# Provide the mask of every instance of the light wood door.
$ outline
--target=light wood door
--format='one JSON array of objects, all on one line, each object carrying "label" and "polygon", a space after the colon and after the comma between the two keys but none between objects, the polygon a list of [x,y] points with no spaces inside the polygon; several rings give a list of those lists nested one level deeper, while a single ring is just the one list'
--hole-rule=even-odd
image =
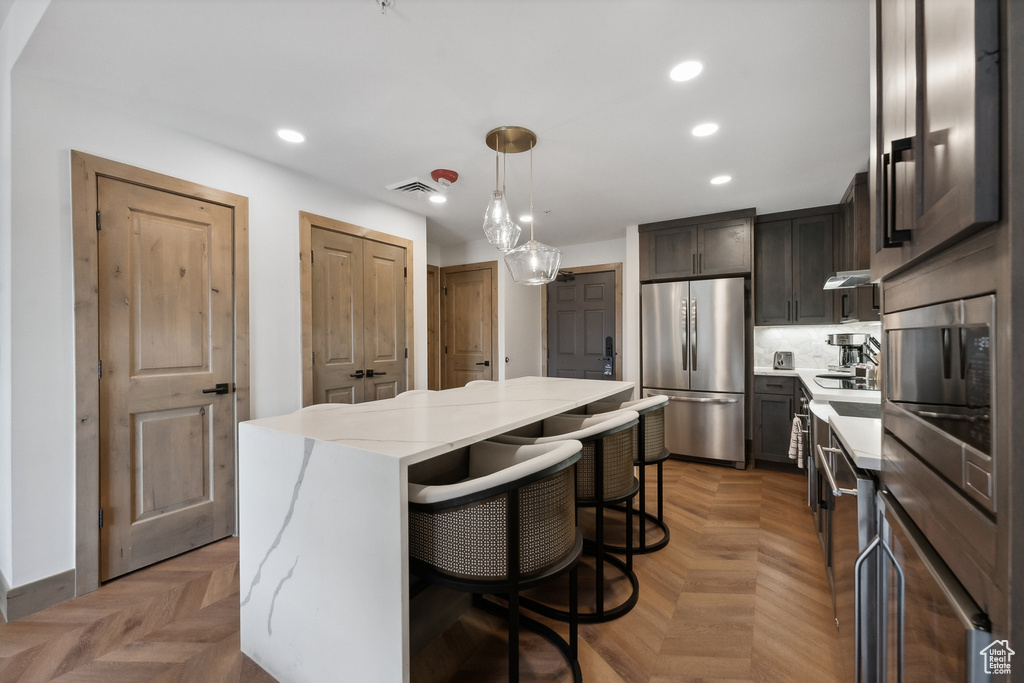
[{"label": "light wood door", "polygon": [[406,308],[405,293],[406,253],[403,247],[363,239],[363,309],[364,313],[363,354],[366,377],[364,381],[364,401],[392,398],[406,390],[406,334],[405,314]]},{"label": "light wood door", "polygon": [[[615,277],[614,271],[572,274],[570,279],[557,280],[547,285],[547,376],[587,379],[615,379],[614,365],[617,361]],[[611,354],[606,353],[606,342],[611,339]]]},{"label": "light wood door", "polygon": [[440,307],[440,270],[438,266],[428,264],[427,269],[427,345],[428,367],[428,390],[437,390],[441,389],[440,364],[441,352]]},{"label": "light wood door", "polygon": [[393,397],[406,389],[406,249],[323,228],[312,228],[312,347],[314,403],[355,403]]},{"label": "light wood door", "polygon": [[363,269],[362,240],[354,236],[314,227],[312,231],[313,381],[315,403],[358,403],[363,401],[363,379],[364,367],[362,338],[364,333],[362,294]]},{"label": "light wood door", "polygon": [[234,340],[232,251],[232,213],[228,207],[108,178],[98,179],[98,204],[101,228],[98,232],[100,391],[100,580],[106,580],[234,533]]},{"label": "light wood door", "polygon": [[497,349],[496,334],[496,262],[442,268],[442,296],[444,343],[445,351],[443,355],[443,388],[461,387],[473,380],[497,380],[495,353]]}]

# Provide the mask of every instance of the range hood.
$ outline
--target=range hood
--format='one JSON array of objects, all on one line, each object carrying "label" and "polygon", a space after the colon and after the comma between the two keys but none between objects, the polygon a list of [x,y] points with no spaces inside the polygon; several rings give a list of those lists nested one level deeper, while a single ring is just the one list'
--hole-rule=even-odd
[{"label": "range hood", "polygon": [[823,288],[824,290],[841,289],[847,289],[870,284],[870,271],[866,269],[864,270],[841,271],[828,278]]}]

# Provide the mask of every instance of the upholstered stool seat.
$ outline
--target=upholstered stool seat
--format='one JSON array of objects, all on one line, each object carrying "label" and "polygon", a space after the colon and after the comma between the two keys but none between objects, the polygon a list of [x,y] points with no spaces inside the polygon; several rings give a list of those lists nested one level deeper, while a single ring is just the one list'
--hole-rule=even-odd
[{"label": "upholstered stool seat", "polygon": [[[631,550],[635,553],[650,553],[668,545],[670,535],[668,527],[664,520],[663,503],[663,463],[670,456],[665,444],[665,409],[669,402],[668,396],[656,395],[636,400],[621,402],[598,402],[587,405],[587,414],[601,414],[624,409],[635,410],[639,415],[636,465],[639,469],[639,488],[638,499],[640,518],[638,540]],[[657,478],[656,498],[657,504],[657,514],[653,515],[647,511],[645,467],[656,466]],[[660,538],[649,544],[647,538],[647,521],[651,522],[662,531]],[[615,552],[625,552],[625,546],[608,545]]]},{"label": "upholstered stool seat", "polygon": [[[591,623],[611,620],[628,612],[637,603],[639,584],[633,569],[631,552],[627,552],[625,561],[606,553],[604,534],[604,508],[625,502],[627,515],[627,547],[632,545],[632,499],[639,488],[634,474],[636,427],[639,415],[630,409],[597,415],[565,414],[551,417],[511,433],[494,437],[495,441],[514,444],[550,444],[565,439],[577,440],[583,444],[582,455],[576,469],[576,506],[595,508],[595,539],[585,541],[584,550],[595,556],[595,611],[578,614],[579,621]],[[615,607],[605,608],[605,564],[617,568],[630,582],[630,594]],[[573,616],[569,612],[523,599],[524,604],[546,616],[564,620]]]},{"label": "upholstered stool seat", "polygon": [[[474,605],[509,620],[509,681],[519,680],[518,630],[521,625],[536,632],[560,649],[578,682],[581,678],[577,657],[577,622],[570,621],[568,642],[552,629],[520,613],[519,593],[569,571],[569,602],[576,606],[576,565],[582,549],[582,539],[575,520],[575,467],[583,447],[579,441],[569,440],[543,445],[512,445],[484,442],[469,446],[468,456],[421,482],[412,481],[417,471],[410,467],[409,500],[409,537],[410,571],[425,580],[451,589],[474,593]],[[483,594],[500,595],[508,600],[505,608]]]}]

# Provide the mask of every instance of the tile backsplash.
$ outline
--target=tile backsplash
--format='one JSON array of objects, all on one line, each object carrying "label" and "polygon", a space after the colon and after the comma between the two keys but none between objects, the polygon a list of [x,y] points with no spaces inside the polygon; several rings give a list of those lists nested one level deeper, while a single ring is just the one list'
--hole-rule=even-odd
[{"label": "tile backsplash", "polygon": [[754,327],[753,342],[754,367],[771,367],[773,363],[773,356],[776,351],[792,351],[794,356],[794,366],[798,368],[815,368],[826,369],[830,363],[838,363],[840,349],[826,344],[826,338],[829,334],[850,333],[860,333],[871,334],[880,340],[881,328],[880,322],[817,326],[803,325],[768,327]]}]

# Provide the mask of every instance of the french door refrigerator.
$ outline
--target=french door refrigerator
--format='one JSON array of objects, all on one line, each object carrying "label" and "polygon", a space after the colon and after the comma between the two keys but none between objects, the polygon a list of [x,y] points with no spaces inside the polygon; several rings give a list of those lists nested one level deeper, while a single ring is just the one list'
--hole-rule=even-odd
[{"label": "french door refrigerator", "polygon": [[641,339],[643,396],[664,394],[670,399],[665,418],[665,441],[671,455],[725,462],[741,469],[745,466],[745,290],[743,277],[645,284],[641,288]]}]

